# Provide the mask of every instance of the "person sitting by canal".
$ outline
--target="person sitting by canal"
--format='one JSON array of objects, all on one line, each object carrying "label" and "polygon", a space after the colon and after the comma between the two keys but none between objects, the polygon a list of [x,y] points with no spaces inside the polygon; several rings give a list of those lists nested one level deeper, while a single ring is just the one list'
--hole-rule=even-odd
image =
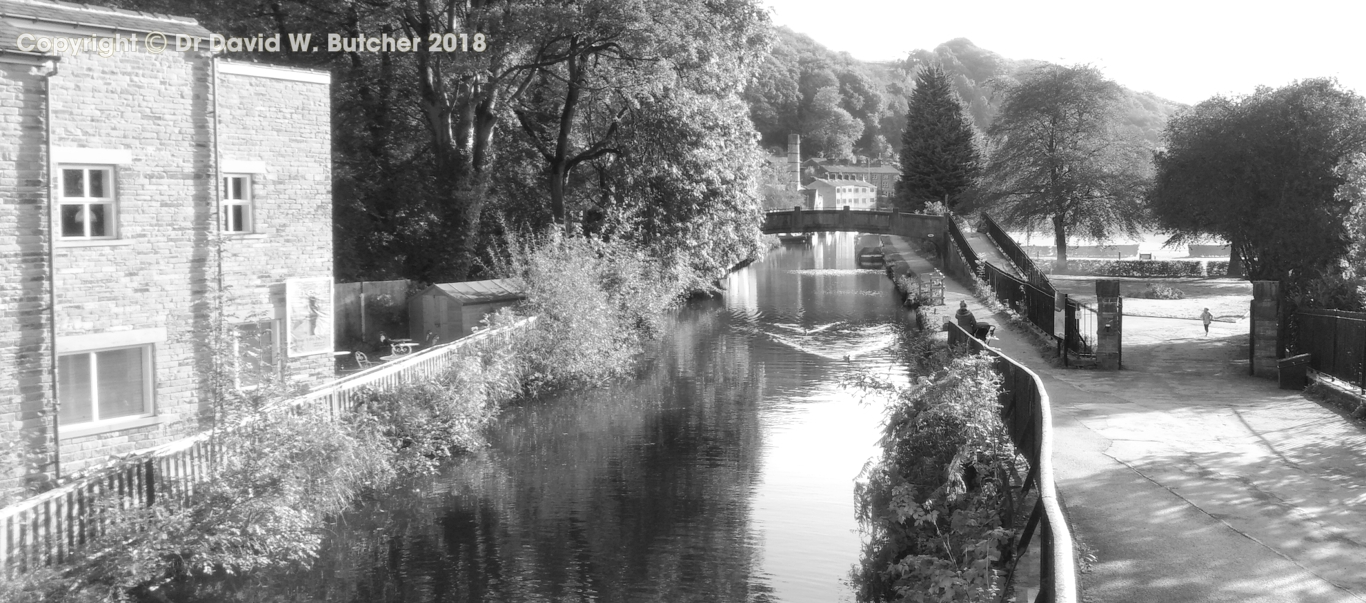
[{"label": "person sitting by canal", "polygon": [[989,323],[977,321],[971,311],[967,309],[966,301],[960,301],[960,307],[955,316],[957,324],[974,337],[984,342],[988,341],[988,339],[993,328]]},{"label": "person sitting by canal", "polygon": [[960,301],[960,306],[955,315],[955,319],[958,325],[968,332],[974,332],[976,325],[975,317],[967,307],[965,301]]}]

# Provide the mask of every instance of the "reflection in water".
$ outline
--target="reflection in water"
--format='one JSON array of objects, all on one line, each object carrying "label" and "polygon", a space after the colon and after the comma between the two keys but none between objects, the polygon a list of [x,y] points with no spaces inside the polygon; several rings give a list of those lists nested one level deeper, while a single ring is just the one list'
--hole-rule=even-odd
[{"label": "reflection in water", "polygon": [[451,464],[441,475],[370,505],[341,522],[315,568],[270,594],[300,600],[377,601],[850,601],[843,579],[860,552],[851,492],[855,476],[874,452],[881,410],[838,386],[840,377],[853,369],[898,375],[892,346],[900,310],[890,284],[879,272],[854,269],[854,234],[819,235],[811,246],[786,246],[729,277],[725,299],[694,304],[680,312],[673,329],[638,380],[608,389],[561,396],[510,410],[499,423],[491,449]]}]

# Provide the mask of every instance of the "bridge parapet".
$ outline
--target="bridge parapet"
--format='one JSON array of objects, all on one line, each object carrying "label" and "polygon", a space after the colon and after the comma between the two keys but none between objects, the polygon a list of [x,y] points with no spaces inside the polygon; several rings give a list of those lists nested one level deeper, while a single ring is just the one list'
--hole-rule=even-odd
[{"label": "bridge parapet", "polygon": [[810,210],[796,208],[792,210],[767,212],[762,230],[767,234],[819,232],[859,232],[898,235],[915,241],[930,240],[941,246],[945,238],[946,224],[943,216],[905,213],[899,212],[843,209],[833,210]]}]

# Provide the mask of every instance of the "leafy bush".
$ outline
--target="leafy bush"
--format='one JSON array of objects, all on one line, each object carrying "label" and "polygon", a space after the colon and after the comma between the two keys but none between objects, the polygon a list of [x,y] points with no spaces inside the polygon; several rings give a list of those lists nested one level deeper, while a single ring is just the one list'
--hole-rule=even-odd
[{"label": "leafy bush", "polygon": [[1001,381],[988,356],[966,356],[955,359],[945,368],[905,389],[878,383],[875,387],[893,394],[883,435],[881,457],[864,471],[863,482],[856,487],[857,514],[867,543],[853,577],[859,601],[988,601],[1001,589],[997,566],[1004,548],[1013,540],[1013,531],[1004,527],[1009,513],[1004,492],[1015,469],[1015,453],[999,415],[997,396]]},{"label": "leafy bush", "polygon": [[1170,300],[1177,300],[1186,298],[1184,292],[1179,289],[1165,284],[1157,283],[1148,283],[1143,291],[1138,294],[1138,297],[1149,299]]},{"label": "leafy bush", "polygon": [[[1111,260],[1089,259],[1069,259],[1069,274],[1103,276],[1131,277],[1202,277],[1206,275],[1204,261],[1153,260]],[[1043,273],[1055,273],[1056,260],[1036,260],[1036,264]]]},{"label": "leafy bush", "polygon": [[1230,266],[1230,262],[1226,260],[1220,261],[1206,261],[1206,274],[1210,277],[1223,277],[1227,275]]},{"label": "leafy bush", "polygon": [[327,518],[345,509],[360,490],[385,486],[394,477],[382,442],[369,429],[327,419],[326,410],[310,406],[263,416],[220,433],[220,441],[227,452],[209,464],[210,477],[185,498],[167,496],[148,508],[114,497],[104,498],[95,512],[105,532],[75,557],[64,572],[69,583],[64,600],[100,599],[121,600],[127,595],[146,596],[173,582],[240,575],[278,566],[308,566],[314,560]]},{"label": "leafy bush", "polygon": [[483,446],[485,429],[497,416],[501,403],[513,397],[519,384],[521,366],[510,353],[496,354],[487,350],[478,357],[464,357],[454,368],[430,382],[410,384],[392,390],[364,392],[361,403],[367,414],[370,427],[378,430],[388,448],[394,470],[402,476],[434,472],[441,463],[455,455]]},{"label": "leafy bush", "polygon": [[631,243],[552,233],[544,236],[508,236],[506,253],[496,266],[502,274],[521,278],[526,283],[527,299],[518,311],[539,317],[522,351],[532,380],[527,383],[528,393],[535,394],[548,389],[598,386],[630,373],[645,344],[662,334],[666,312],[681,302],[681,293],[696,284],[696,276],[690,269],[677,262],[662,262]]}]

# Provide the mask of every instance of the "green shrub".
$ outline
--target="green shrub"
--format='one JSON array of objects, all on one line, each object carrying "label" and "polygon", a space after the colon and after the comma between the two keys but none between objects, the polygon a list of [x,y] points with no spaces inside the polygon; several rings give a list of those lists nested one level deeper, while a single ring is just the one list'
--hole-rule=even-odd
[{"label": "green shrub", "polygon": [[1179,289],[1165,284],[1157,283],[1148,283],[1143,291],[1139,293],[1137,297],[1149,299],[1170,300],[1178,300],[1186,298],[1184,292]]},{"label": "green shrub", "polygon": [[485,363],[486,355],[461,358],[454,368],[430,382],[409,384],[393,389],[381,391],[370,390],[362,393],[361,404],[372,428],[378,430],[389,450],[395,471],[402,476],[435,472],[440,464],[457,454],[485,445],[485,430],[496,417],[503,403],[512,397],[520,369],[509,353]]},{"label": "green shrub", "polygon": [[195,485],[188,499],[165,495],[155,506],[145,507],[114,497],[104,498],[94,512],[105,531],[64,567],[66,597],[55,600],[146,598],[169,584],[191,579],[208,580],[288,566],[306,567],[313,562],[328,518],[347,508],[360,490],[385,487],[394,476],[384,446],[371,429],[329,420],[324,409],[303,406],[294,412],[280,411],[220,432],[220,442],[228,452],[209,465],[210,478]]},{"label": "green shrub", "polygon": [[[1069,274],[1103,276],[1130,277],[1202,277],[1206,275],[1204,261],[1154,260],[1113,260],[1091,259],[1069,259]],[[1036,260],[1036,264],[1043,273],[1055,273],[1056,260]]]},{"label": "green shrub", "polygon": [[892,392],[882,442],[882,456],[866,469],[856,490],[857,514],[867,541],[859,564],[852,573],[858,601],[988,601],[1000,590],[997,564],[1014,533],[1003,526],[1009,513],[1003,489],[1009,487],[1008,476],[1015,472],[1015,453],[1000,418],[997,397],[1001,381],[987,356],[966,356],[955,359],[945,368],[905,389],[880,384],[877,389]]},{"label": "green shrub", "polygon": [[498,271],[506,276],[520,277],[526,284],[527,298],[518,312],[537,317],[536,325],[520,351],[528,364],[527,392],[533,395],[550,389],[598,386],[630,373],[645,345],[663,332],[666,313],[677,306],[684,291],[697,282],[693,271],[675,262],[662,262],[631,243],[552,233],[544,236],[508,236],[506,254],[498,263]]}]

